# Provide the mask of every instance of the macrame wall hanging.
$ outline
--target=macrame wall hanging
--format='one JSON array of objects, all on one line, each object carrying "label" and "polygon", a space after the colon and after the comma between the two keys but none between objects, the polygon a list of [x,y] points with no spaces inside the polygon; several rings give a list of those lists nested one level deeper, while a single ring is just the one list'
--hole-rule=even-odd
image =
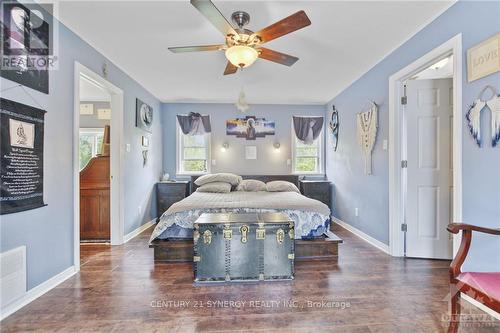
[{"label": "macrame wall hanging", "polygon": [[[466,118],[470,133],[479,147],[482,146],[480,128],[480,114],[483,109],[488,108],[491,112],[491,143],[494,148],[500,140],[500,95],[498,95],[494,87],[488,85],[481,90],[478,97],[469,108],[466,114]],[[487,100],[483,100],[484,93],[489,90],[492,94],[492,97]]]},{"label": "macrame wall hanging", "polygon": [[357,131],[358,141],[361,147],[364,156],[365,162],[365,175],[372,175],[372,151],[374,146],[377,133],[378,121],[378,105],[374,102],[370,102],[371,104],[369,110],[357,114]]}]

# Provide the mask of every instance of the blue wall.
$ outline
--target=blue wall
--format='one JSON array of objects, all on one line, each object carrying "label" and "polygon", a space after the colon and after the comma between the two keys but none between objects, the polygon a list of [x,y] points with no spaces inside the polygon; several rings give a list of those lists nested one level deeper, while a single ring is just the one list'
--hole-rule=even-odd
[{"label": "blue wall", "polygon": [[[382,140],[388,138],[388,80],[391,75],[456,35],[462,32],[463,61],[463,114],[484,86],[488,84],[495,86],[500,92],[500,72],[470,83],[466,82],[466,50],[485,39],[500,31],[500,2],[458,2],[337,96],[327,106],[327,116],[331,115],[331,105],[334,104],[340,113],[341,125],[338,151],[334,152],[327,148],[327,175],[335,184],[336,189],[335,216],[373,237],[387,244],[389,240],[388,151],[382,150]],[[490,144],[480,149],[474,143],[469,134],[464,120],[463,129],[463,222],[500,228],[500,147],[492,148]],[[363,175],[363,164],[356,137],[355,113],[360,111],[367,100],[373,100],[381,104],[379,116],[379,133],[373,153],[373,176]],[[500,269],[500,239],[476,234],[475,233],[467,268],[479,270]],[[354,216],[354,208],[359,207],[359,217]],[[490,128],[481,134],[489,138]]]},{"label": "blue wall", "polygon": [[[212,172],[232,172],[244,175],[261,174],[290,174],[293,166],[287,164],[287,159],[291,159],[291,123],[293,115],[309,115],[324,116],[324,105],[262,105],[252,104],[245,115],[253,115],[275,121],[275,135],[257,139],[253,141],[226,135],[226,119],[246,117],[233,104],[187,103],[178,103],[176,104],[163,104],[162,110],[163,122],[163,154],[164,158],[163,167],[171,176],[175,176],[176,168],[176,115],[194,112],[210,115],[212,128],[212,159],[216,159],[216,165],[212,167]],[[246,145],[257,145],[258,160],[245,160],[244,151]],[[220,148],[225,141],[229,144],[229,149],[225,152],[221,152]],[[281,146],[279,152],[275,151],[273,145],[277,141]]]},{"label": "blue wall", "polygon": [[[47,111],[45,125],[44,162],[44,196],[46,207],[18,213],[1,216],[0,228],[1,238],[1,253],[24,244],[27,248],[27,288],[31,289],[73,265],[73,139],[74,61],[78,61],[95,72],[100,74],[103,63],[107,61],[109,71],[108,80],[124,91],[124,133],[125,141],[121,149],[124,153],[125,211],[125,234],[133,230],[156,216],[153,193],[154,185],[161,173],[162,166],[160,102],[137,83],[67,28],[59,24],[59,69],[50,72],[50,94],[48,95],[26,88]],[[136,97],[150,104],[155,110],[155,122],[151,139],[150,161],[146,168],[142,167],[141,136],[145,133],[135,127],[135,101]],[[5,98],[30,105],[37,106],[20,88],[15,88],[0,94]],[[0,82],[2,90],[18,84],[2,78]],[[131,143],[131,153],[124,152],[125,143]],[[139,216],[137,206],[143,202],[143,215]]]}]

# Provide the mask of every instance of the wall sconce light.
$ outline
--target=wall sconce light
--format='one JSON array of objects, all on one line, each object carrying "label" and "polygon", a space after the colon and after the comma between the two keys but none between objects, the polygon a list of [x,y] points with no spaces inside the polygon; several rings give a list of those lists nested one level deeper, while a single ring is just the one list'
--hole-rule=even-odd
[{"label": "wall sconce light", "polygon": [[221,151],[224,152],[229,148],[229,144],[226,142],[222,144]]},{"label": "wall sconce light", "polygon": [[277,142],[273,144],[273,146],[277,152],[278,151],[280,150],[280,144],[281,143]]}]

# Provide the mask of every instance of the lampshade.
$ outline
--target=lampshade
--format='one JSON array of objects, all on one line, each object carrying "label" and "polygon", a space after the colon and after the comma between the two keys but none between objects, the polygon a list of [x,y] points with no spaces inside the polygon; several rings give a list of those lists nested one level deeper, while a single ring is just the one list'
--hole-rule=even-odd
[{"label": "lampshade", "polygon": [[231,47],[226,50],[225,54],[228,60],[235,66],[242,68],[247,67],[254,63],[258,56],[258,52],[253,48],[248,46],[241,45],[237,45]]}]

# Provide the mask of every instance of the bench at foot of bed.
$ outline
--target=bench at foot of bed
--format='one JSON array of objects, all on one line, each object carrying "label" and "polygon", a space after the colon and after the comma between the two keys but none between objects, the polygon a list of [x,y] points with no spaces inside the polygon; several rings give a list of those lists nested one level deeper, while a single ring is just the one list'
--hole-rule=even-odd
[{"label": "bench at foot of bed", "polygon": [[[295,260],[316,260],[337,259],[338,255],[338,244],[344,242],[336,235],[329,231],[327,236],[323,238],[308,240],[295,240]],[[193,240],[155,240],[148,246],[154,249],[154,260],[161,262],[189,262],[193,260]]]}]

